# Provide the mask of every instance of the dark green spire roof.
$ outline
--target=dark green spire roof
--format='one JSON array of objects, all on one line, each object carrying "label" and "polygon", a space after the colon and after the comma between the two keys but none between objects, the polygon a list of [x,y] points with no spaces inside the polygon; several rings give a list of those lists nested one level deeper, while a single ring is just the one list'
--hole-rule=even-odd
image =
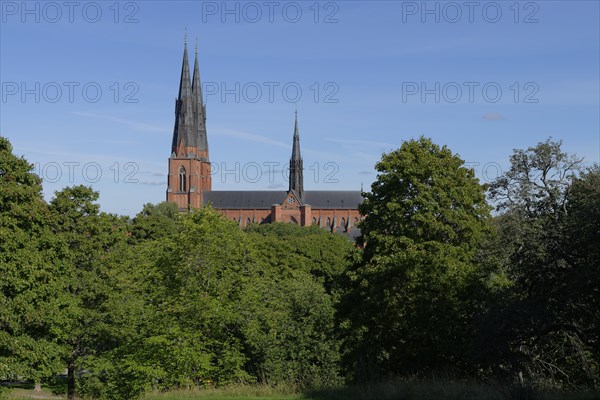
[{"label": "dark green spire roof", "polygon": [[294,130],[293,143],[292,156],[292,160],[301,160],[300,145],[299,133],[298,126],[297,112],[296,110],[295,117],[295,123]]},{"label": "dark green spire roof", "polygon": [[[195,147],[199,150],[208,150],[207,138],[205,124],[206,118],[205,107],[202,100],[202,95],[197,53],[197,46],[194,69],[193,82],[190,79],[190,71],[187,48],[187,32],[185,42],[178,98],[176,99],[175,122],[172,146],[172,152],[176,152],[179,145],[182,141],[184,147]],[[189,154],[183,154],[185,158]]]},{"label": "dark green spire roof", "polygon": [[192,83],[192,93],[194,108],[194,136],[196,140],[196,146],[201,150],[208,150],[208,146],[205,123],[206,121],[206,113],[205,106],[202,99],[202,90],[200,78],[198,58],[198,46],[196,42],[194,69]]},{"label": "dark green spire roof", "polygon": [[297,112],[296,110],[295,117],[295,121],[293,141],[292,155],[290,161],[289,186],[289,191],[295,191],[300,198],[302,198],[304,190],[303,189],[303,162],[301,157],[300,148],[300,142],[298,126]]}]

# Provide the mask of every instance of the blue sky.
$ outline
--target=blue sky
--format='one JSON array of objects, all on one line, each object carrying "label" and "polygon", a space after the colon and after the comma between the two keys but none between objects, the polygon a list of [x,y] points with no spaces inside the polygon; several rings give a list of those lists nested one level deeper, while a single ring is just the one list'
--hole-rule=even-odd
[{"label": "blue sky", "polygon": [[476,2],[397,1],[279,2],[114,1],[82,2],[1,2],[0,79],[2,83],[0,134],[10,139],[17,154],[25,156],[43,177],[46,198],[67,185],[88,183],[101,192],[100,203],[104,211],[135,216],[144,203],[164,201],[167,165],[174,121],[174,102],[178,88],[186,27],[191,59],[198,36],[200,69],[207,105],[210,158],[219,167],[213,178],[213,189],[287,189],[282,171],[290,157],[295,107],[298,111],[306,189],[339,190],[367,188],[375,178],[374,165],[383,153],[399,147],[402,141],[424,135],[448,146],[474,168],[481,181],[491,181],[506,165],[512,149],[532,146],[550,136],[564,141],[564,149],[584,157],[587,163],[600,161],[600,9],[598,1]]}]

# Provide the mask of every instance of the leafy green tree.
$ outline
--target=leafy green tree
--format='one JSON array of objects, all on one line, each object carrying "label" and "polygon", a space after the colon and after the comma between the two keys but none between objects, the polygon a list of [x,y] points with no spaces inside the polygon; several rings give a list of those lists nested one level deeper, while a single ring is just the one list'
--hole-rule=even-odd
[{"label": "leafy green tree", "polygon": [[[149,349],[142,344],[158,330],[171,328],[158,317],[161,311],[156,302],[158,289],[153,285],[157,282],[152,265],[157,253],[156,241],[152,240],[133,243],[125,240],[120,241],[102,253],[94,266],[94,272],[100,277],[102,285],[95,288],[101,300],[90,309],[80,306],[76,309],[83,315],[95,318],[87,323],[91,324],[82,339],[89,345],[75,362],[76,375],[75,384],[77,396],[98,399],[133,399],[139,397],[151,386],[154,368],[140,354],[145,350],[163,354],[172,349],[164,349],[156,342],[154,348]],[[169,367],[165,362],[165,370]]]},{"label": "leafy green tree", "polygon": [[144,320],[136,322],[142,333],[139,338],[113,352],[114,358],[104,369],[103,379],[92,385],[98,396],[102,396],[102,386],[120,388],[121,398],[132,397],[150,388],[159,389],[258,381],[275,385],[319,386],[339,383],[338,366],[339,354],[334,332],[334,312],[332,290],[336,278],[347,266],[346,254],[356,250],[348,240],[317,228],[307,229],[284,224],[250,228],[244,232],[213,209],[205,208],[180,216],[179,228],[167,235],[136,242],[129,257],[120,257],[123,263],[137,265],[143,276],[140,286],[146,309]]},{"label": "leafy green tree", "polygon": [[133,240],[138,241],[156,239],[176,233],[179,228],[178,222],[179,222],[180,213],[176,204],[167,202],[163,202],[155,205],[149,203],[144,205],[142,211],[135,216],[131,229],[131,236]]},{"label": "leafy green tree", "polygon": [[49,213],[41,194],[41,179],[32,172],[33,167],[25,159],[12,155],[12,146],[6,138],[0,137],[0,380],[22,378],[31,379],[37,382],[61,370],[62,353],[55,334],[56,327],[65,316],[62,312],[65,268],[61,261],[63,247],[52,235],[48,225]]},{"label": "leafy green tree", "polygon": [[346,271],[353,254],[357,251],[347,238],[333,234],[317,227],[300,227],[294,224],[275,223],[266,225],[255,225],[245,229],[256,247],[258,256],[258,276],[248,286],[242,308],[246,314],[246,325],[243,330],[245,346],[249,359],[246,368],[263,383],[302,387],[314,387],[333,386],[340,383],[339,364],[339,342],[335,332],[334,306],[339,296],[338,278]]},{"label": "leafy green tree", "polygon": [[134,390],[159,389],[220,384],[233,382],[250,381],[251,377],[242,369],[246,360],[240,340],[241,315],[239,311],[239,300],[251,270],[251,247],[243,232],[235,225],[210,208],[204,208],[181,216],[181,227],[176,233],[139,243],[136,247],[146,254],[139,260],[145,277],[142,282],[145,304],[151,308],[141,338],[123,350],[119,357],[122,371],[112,376],[113,382],[125,383]]},{"label": "leafy green tree", "polygon": [[570,218],[568,223],[570,250],[574,257],[591,267],[594,265],[598,266],[600,258],[600,219],[600,166],[597,164],[584,171],[575,181],[570,191],[569,201],[567,205],[568,214]]},{"label": "leafy green tree", "polygon": [[515,149],[510,159],[511,166],[508,171],[491,184],[489,188],[490,196],[495,202],[498,211],[511,211],[518,212],[526,217],[533,217],[550,215],[557,219],[566,212],[567,201],[572,183],[580,170],[582,160],[574,155],[570,155],[561,151],[562,141],[556,142],[548,139],[534,147],[530,147],[526,150]]},{"label": "leafy green tree", "polygon": [[336,286],[340,276],[345,272],[357,251],[353,243],[344,236],[331,234],[327,231],[317,226],[305,227],[300,227],[294,224],[282,223],[272,223],[260,225],[256,224],[250,226],[245,230],[256,244],[260,258],[272,268],[276,268],[282,276],[292,270],[303,271],[310,274],[321,283],[330,295],[340,290]]},{"label": "leafy green tree", "polygon": [[383,156],[376,166],[378,176],[360,209],[365,218],[361,225],[364,247],[362,259],[352,267],[347,279],[348,290],[340,307],[341,326],[347,332],[344,347],[347,367],[354,372],[354,379],[369,379],[391,374],[416,374],[450,369],[455,370],[463,368],[469,341],[472,335],[471,321],[475,308],[471,300],[477,285],[474,257],[478,247],[489,231],[490,207],[486,204],[484,189],[464,162],[446,147],[439,147],[428,138],[403,142],[399,149]]},{"label": "leafy green tree", "polygon": [[526,150],[514,150],[510,169],[490,185],[490,195],[501,213],[496,219],[498,235],[494,250],[499,269],[509,282],[495,297],[490,299],[487,309],[480,320],[480,349],[486,364],[492,366],[496,374],[520,375],[533,384],[567,386],[598,383],[597,327],[598,314],[593,312],[598,306],[597,257],[594,264],[594,240],[598,237],[588,223],[593,221],[597,198],[593,189],[596,178],[594,171],[578,179],[581,160],[561,151],[561,143],[548,140]]},{"label": "leafy green tree", "polygon": [[117,345],[123,333],[123,327],[129,325],[127,320],[118,321],[115,315],[119,309],[119,305],[111,301],[119,289],[110,278],[114,275],[111,265],[104,260],[127,241],[126,219],[100,212],[96,201],[99,195],[90,188],[83,186],[76,186],[58,191],[50,204],[51,218],[54,234],[67,245],[66,260],[68,266],[67,291],[70,299],[65,308],[69,318],[64,321],[58,334],[60,340],[68,353],[66,357],[68,388],[67,395],[70,400],[75,397],[77,371],[83,370],[86,358],[96,356],[110,350]]},{"label": "leafy green tree", "polygon": [[600,166],[596,164],[585,171],[574,183],[571,189],[567,210],[569,214],[565,236],[566,242],[564,247],[569,249],[572,266],[569,270],[565,279],[569,284],[568,289],[561,300],[570,307],[564,309],[563,315],[570,325],[571,336],[577,338],[572,342],[578,345],[576,349],[582,355],[579,359],[584,380],[598,387],[600,383]]}]

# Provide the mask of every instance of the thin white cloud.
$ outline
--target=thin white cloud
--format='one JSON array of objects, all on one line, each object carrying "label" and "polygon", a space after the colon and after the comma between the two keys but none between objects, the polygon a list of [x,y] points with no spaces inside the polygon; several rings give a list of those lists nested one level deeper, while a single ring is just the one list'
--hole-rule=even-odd
[{"label": "thin white cloud", "polygon": [[[291,143],[286,143],[272,139],[266,136],[258,134],[242,131],[225,128],[217,128],[210,131],[215,134],[226,136],[258,143],[262,143],[284,148],[291,150]],[[305,154],[311,154],[324,160],[333,161],[337,161],[344,160],[346,157],[342,155],[331,152],[326,152],[310,149],[311,148],[302,147],[301,151]]]},{"label": "thin white cloud", "polygon": [[382,147],[393,147],[398,146],[391,143],[374,141],[364,140],[348,139],[328,138],[323,139],[326,141],[343,144],[350,145],[365,146],[365,145],[369,146]]},{"label": "thin white cloud", "polygon": [[146,170],[138,172],[142,175],[147,175],[157,177],[163,177],[167,175],[164,173],[157,172]]},{"label": "thin white cloud", "polygon": [[157,186],[166,186],[168,182],[164,181],[141,181],[138,183],[142,185]]},{"label": "thin white cloud", "polygon": [[232,137],[249,141],[259,143],[268,144],[285,148],[290,149],[291,145],[280,141],[274,140],[266,136],[258,134],[235,130],[223,128],[218,128],[213,130],[214,134],[219,134],[225,136]]},{"label": "thin white cloud", "polygon": [[[45,148],[15,147],[15,152],[26,154],[28,158],[29,162],[79,162],[83,164],[90,162],[97,162],[103,164],[110,165],[115,162],[132,163],[149,168],[152,166],[159,168],[164,168],[164,163],[157,162],[136,158],[131,158],[99,153],[75,153],[67,151],[64,149],[48,150]],[[36,157],[32,154],[40,155],[42,157]]]},{"label": "thin white cloud", "polygon": [[84,112],[73,112],[70,114],[86,117],[101,119],[125,125],[133,129],[138,131],[151,132],[158,132],[163,133],[168,130],[168,128],[145,123],[143,123],[127,119],[112,116],[99,114]]},{"label": "thin white cloud", "polygon": [[506,119],[504,116],[499,113],[495,112],[489,112],[485,114],[484,114],[482,118],[488,121],[501,121]]}]

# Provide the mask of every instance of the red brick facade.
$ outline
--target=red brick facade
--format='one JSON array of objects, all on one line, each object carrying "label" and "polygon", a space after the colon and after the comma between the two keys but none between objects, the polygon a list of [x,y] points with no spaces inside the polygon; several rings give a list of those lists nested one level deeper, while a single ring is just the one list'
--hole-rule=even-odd
[{"label": "red brick facade", "polygon": [[195,153],[196,149],[180,145],[175,157],[169,158],[169,169],[168,180],[167,201],[176,203],[180,210],[186,210],[190,207],[195,208],[200,208],[203,204],[203,193],[211,191],[212,185],[211,166],[210,162],[200,160],[208,160],[208,151],[197,151],[197,157],[191,158],[184,156]]},{"label": "red brick facade", "polygon": [[[304,226],[316,225],[334,231],[341,231],[346,232],[351,229],[355,229],[358,223],[362,219],[358,209],[330,209],[314,208],[310,205],[299,205],[293,193],[289,193],[283,200],[281,204],[274,205],[269,209],[226,208],[218,210],[228,219],[235,220],[242,228],[252,223],[264,223],[279,222],[294,223]],[[290,198],[294,198],[293,203],[288,202]]]}]

